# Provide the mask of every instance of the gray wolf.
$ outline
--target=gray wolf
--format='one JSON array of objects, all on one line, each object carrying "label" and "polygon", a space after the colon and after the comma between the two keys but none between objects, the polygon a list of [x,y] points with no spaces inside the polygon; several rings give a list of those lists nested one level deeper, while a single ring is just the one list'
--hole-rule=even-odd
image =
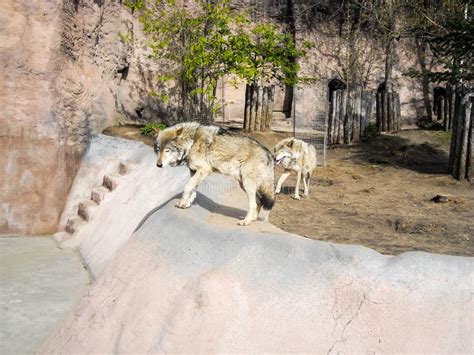
[{"label": "gray wolf", "polygon": [[316,153],[315,147],[301,140],[293,138],[286,138],[277,143],[274,148],[276,165],[284,167],[284,172],[278,181],[275,192],[276,194],[280,193],[282,184],[288,177],[292,171],[296,171],[297,177],[294,198],[300,200],[299,188],[301,177],[303,177],[304,189],[304,197],[307,197],[309,192],[309,184],[311,176],[317,164]]},{"label": "gray wolf", "polygon": [[268,221],[268,215],[274,204],[274,162],[272,154],[259,142],[248,137],[240,136],[217,126],[205,126],[195,122],[186,122],[170,127],[160,132],[155,143],[155,151],[157,155],[157,167],[186,165],[190,170],[191,178],[185,187],[181,199],[175,207],[182,208],[189,208],[196,197],[196,190],[199,184],[210,174],[214,172],[233,177],[239,181],[241,187],[247,194],[249,206],[248,212],[244,219],[237,224],[242,225],[247,225],[252,221],[257,219],[261,209],[267,212],[263,219]]}]

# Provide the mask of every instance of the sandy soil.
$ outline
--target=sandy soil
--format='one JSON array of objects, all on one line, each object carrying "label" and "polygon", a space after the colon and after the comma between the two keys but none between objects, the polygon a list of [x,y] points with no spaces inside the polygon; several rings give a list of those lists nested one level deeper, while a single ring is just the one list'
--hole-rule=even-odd
[{"label": "sandy soil", "polygon": [[[474,256],[474,191],[472,184],[457,181],[446,175],[448,160],[446,135],[441,132],[420,130],[406,130],[397,135],[382,135],[371,143],[335,148],[328,151],[327,166],[316,170],[313,176],[309,197],[298,201],[291,197],[296,179],[293,175],[287,180],[271,214],[270,221],[281,229],[310,238],[340,243],[364,245],[385,254],[395,255],[405,251],[415,250],[446,254]],[[141,140],[148,144],[152,142],[151,138],[141,136],[136,127],[109,127],[103,133],[126,138]],[[251,135],[270,148],[279,140],[289,135],[282,133],[256,133]],[[448,196],[447,202],[437,203],[431,199],[438,194]],[[277,171],[276,177],[280,177],[281,171]]]}]

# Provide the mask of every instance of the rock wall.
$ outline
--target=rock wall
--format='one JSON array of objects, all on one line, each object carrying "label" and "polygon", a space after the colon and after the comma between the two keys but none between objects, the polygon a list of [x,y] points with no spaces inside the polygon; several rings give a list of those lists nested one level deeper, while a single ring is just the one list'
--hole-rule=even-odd
[{"label": "rock wall", "polygon": [[0,175],[0,234],[41,234],[55,231],[69,190],[91,131],[99,131],[108,126],[124,121],[149,119],[159,114],[159,104],[144,93],[153,90],[152,77],[157,68],[144,63],[146,54],[138,41],[133,45],[123,39],[133,37],[140,39],[140,32],[129,11],[124,8],[121,1],[83,0],[61,0],[41,1],[16,0],[0,2],[0,61],[3,69],[0,73],[0,155],[4,157]]}]

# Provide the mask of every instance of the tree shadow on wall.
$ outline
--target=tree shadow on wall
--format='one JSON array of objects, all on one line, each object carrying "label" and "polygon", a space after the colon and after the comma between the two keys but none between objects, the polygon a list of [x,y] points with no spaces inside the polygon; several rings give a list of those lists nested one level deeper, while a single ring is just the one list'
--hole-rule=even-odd
[{"label": "tree shadow on wall", "polygon": [[[130,121],[140,123],[160,120],[170,126],[177,121],[182,113],[179,109],[176,103],[179,98],[179,91],[178,84],[170,87],[163,82],[156,79],[157,73],[139,62],[132,64],[139,78],[138,82],[133,82],[129,83],[130,88],[129,97],[132,102],[136,101],[133,96],[138,95],[139,101],[134,109],[127,108],[117,97],[115,97],[117,109]],[[121,80],[127,80],[130,69],[129,66],[120,70]],[[169,100],[165,100],[161,94],[165,93]]]},{"label": "tree shadow on wall", "polygon": [[355,150],[355,153],[345,160],[350,160],[357,164],[368,164],[386,166],[407,169],[420,173],[427,174],[447,174],[448,169],[449,157],[448,153],[437,144],[432,142],[426,141],[422,143],[414,143],[403,137],[392,135],[381,135],[373,141],[369,143],[362,143],[355,146],[351,146],[351,149]]}]

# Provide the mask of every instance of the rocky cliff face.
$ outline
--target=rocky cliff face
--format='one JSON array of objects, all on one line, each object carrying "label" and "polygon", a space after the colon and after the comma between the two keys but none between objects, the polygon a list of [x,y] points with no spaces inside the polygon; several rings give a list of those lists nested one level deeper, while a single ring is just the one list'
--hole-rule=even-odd
[{"label": "rocky cliff face", "polygon": [[87,144],[88,133],[92,130],[100,131],[111,124],[131,120],[144,120],[160,113],[158,104],[144,94],[153,89],[152,77],[157,68],[144,64],[146,54],[138,40],[134,46],[122,38],[140,36],[132,16],[119,1],[87,0],[41,1],[15,0],[0,2],[0,59],[3,69],[0,73],[0,117],[2,129],[0,135],[0,153],[3,158],[0,176],[0,234],[47,233],[55,231],[67,194],[79,165],[82,154]]}]

